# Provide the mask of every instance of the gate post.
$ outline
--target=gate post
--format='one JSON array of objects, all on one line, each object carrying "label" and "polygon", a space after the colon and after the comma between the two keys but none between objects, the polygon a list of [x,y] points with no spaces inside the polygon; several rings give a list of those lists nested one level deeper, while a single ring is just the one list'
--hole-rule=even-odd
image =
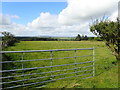
[{"label": "gate post", "polygon": [[[0,51],[2,51],[2,37],[0,37]],[[0,62],[2,62],[2,53],[0,53]],[[2,63],[0,63],[0,71],[2,71]],[[2,77],[2,72],[0,72],[0,77]],[[0,84],[0,89],[2,89],[2,84]],[[0,83],[2,83],[2,79],[0,79]],[[0,34],[1,36],[1,32]]]}]

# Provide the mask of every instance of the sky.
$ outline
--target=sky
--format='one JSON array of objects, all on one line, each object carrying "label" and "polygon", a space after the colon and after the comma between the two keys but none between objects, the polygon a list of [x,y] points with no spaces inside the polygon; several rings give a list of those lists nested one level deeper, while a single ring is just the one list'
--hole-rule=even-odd
[{"label": "sky", "polygon": [[89,25],[91,25],[95,19],[99,19],[103,17],[104,16],[109,20],[115,21],[118,15],[118,1],[120,0],[66,0],[66,2],[42,2],[2,2],[2,13],[0,13],[0,32],[5,31],[10,32],[16,36],[46,36],[65,37],[74,37],[78,35],[76,34],[91,36],[95,36],[90,32],[89,27]]}]

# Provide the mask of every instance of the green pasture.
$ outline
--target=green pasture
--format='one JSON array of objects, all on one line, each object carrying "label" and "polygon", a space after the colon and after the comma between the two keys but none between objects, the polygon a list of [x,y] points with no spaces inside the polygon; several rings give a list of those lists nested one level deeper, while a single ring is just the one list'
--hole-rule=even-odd
[{"label": "green pasture", "polygon": [[[48,83],[37,84],[26,87],[27,88],[31,88],[38,87],[38,88],[43,85],[45,85],[46,86],[42,88],[118,88],[118,70],[115,57],[111,54],[110,50],[105,46],[104,42],[96,41],[21,41],[21,42],[16,44],[16,46],[13,46],[6,49],[6,50],[10,51],[14,51],[33,50],[44,50],[63,49],[72,49],[87,48],[91,48],[95,47],[95,54],[96,66],[95,77],[87,79],[80,79],[83,78],[91,76],[91,75],[82,76],[59,80]],[[93,57],[91,56],[87,57],[83,57],[67,59],[53,59],[51,64],[51,60],[41,61],[35,61],[20,63],[12,63],[13,66],[9,67],[10,65],[4,64],[4,67],[5,65],[7,69],[21,69],[23,64],[25,69],[26,68],[37,67],[42,67],[46,66],[55,65],[69,64],[77,62],[77,63],[82,62],[88,61],[92,61]],[[50,52],[36,52],[34,53],[27,53],[21,54],[23,53],[9,54],[5,54],[8,56],[14,61],[15,60],[20,60],[22,59],[21,56],[24,55],[24,60],[41,59],[49,59],[51,56],[50,57]],[[91,50],[82,50],[78,51],[68,51],[52,52],[52,59],[53,58],[72,57],[75,55],[78,56],[86,55],[90,55],[94,52]],[[50,68],[38,69],[26,71],[24,71],[24,74],[36,73],[47,72],[52,70],[53,71],[65,69],[69,69],[87,66],[92,65],[92,63],[87,63],[89,64],[83,64],[66,66]],[[91,73],[91,71],[86,71],[88,72],[77,73],[59,76],[43,78],[41,79],[32,79],[28,81],[24,81],[24,84],[36,82],[39,82],[47,80],[59,79],[60,78],[73,76],[87,73]],[[28,76],[12,78],[14,81],[21,79],[28,79],[32,78],[41,77],[52,75],[56,75],[61,74],[74,72],[76,70],[70,70],[66,71],[52,73],[40,74]],[[87,70],[91,70],[93,68],[91,67],[87,68],[85,68],[77,69],[77,71]],[[11,75],[21,75],[22,71],[15,71],[17,72],[13,72]],[[5,86],[9,86],[17,84],[23,84],[23,82],[17,82],[19,83],[14,83],[5,85]],[[9,81],[12,79],[6,79],[2,81]],[[9,76],[10,74],[4,74],[5,76]]]}]

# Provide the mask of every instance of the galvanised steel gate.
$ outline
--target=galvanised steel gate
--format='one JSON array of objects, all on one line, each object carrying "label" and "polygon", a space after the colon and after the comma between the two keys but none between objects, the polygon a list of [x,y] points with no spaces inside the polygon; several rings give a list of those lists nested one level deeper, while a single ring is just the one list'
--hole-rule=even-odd
[{"label": "galvanised steel gate", "polygon": [[[2,81],[0,84],[2,87],[1,89],[19,88],[24,87],[31,87],[31,86],[35,88],[36,87],[41,86],[46,83],[49,82],[55,81],[57,80],[68,79],[72,78],[73,79],[77,78],[81,80],[82,79],[90,78],[95,76],[95,61],[94,56],[95,56],[94,52],[95,48],[85,48],[81,49],[68,49],[50,50],[40,50],[22,51],[1,51],[0,54],[4,55],[5,54],[16,56],[18,55],[20,58],[18,58],[18,60],[11,59],[6,61],[4,60],[2,60],[1,64],[4,66],[0,73],[2,73],[2,75],[0,78]],[[33,55],[35,54],[41,56],[42,58],[35,59],[31,59],[31,60],[25,57],[37,58]],[[43,52],[48,52],[46,53],[50,55],[48,56],[44,56],[43,53],[46,54]],[[9,68],[5,69],[3,68],[8,66],[10,66],[11,67]],[[88,54],[89,55],[85,55],[86,52],[88,52]],[[64,52],[67,52],[67,54],[64,54]],[[59,53],[55,55],[54,53]],[[45,57],[49,57],[47,58],[45,60]],[[14,67],[12,68],[11,68],[12,65]],[[26,66],[30,66],[29,68]],[[85,52],[80,52],[83,51]],[[87,51],[91,51],[89,52]],[[32,53],[34,54],[31,54]],[[61,56],[62,55],[64,56]],[[65,56],[66,55],[68,56]]]}]

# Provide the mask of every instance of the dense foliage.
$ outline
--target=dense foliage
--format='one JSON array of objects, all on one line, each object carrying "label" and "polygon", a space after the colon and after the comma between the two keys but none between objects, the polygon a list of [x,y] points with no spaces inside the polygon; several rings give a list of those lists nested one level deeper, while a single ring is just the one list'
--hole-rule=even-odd
[{"label": "dense foliage", "polygon": [[90,30],[91,32],[99,37],[101,37],[106,43],[106,44],[109,48],[109,50],[110,48],[113,54],[114,55],[115,55],[117,60],[120,60],[119,57],[118,53],[119,55],[119,49],[118,51],[120,36],[119,38],[118,29],[119,24],[118,19],[116,22],[104,20],[103,21],[97,20],[96,20],[95,24],[94,24],[90,26]]},{"label": "dense foliage", "polygon": [[14,44],[18,42],[19,41],[15,39],[13,34],[12,34],[8,32],[2,32],[3,37],[2,38],[2,47],[3,49],[9,46],[11,46],[16,45]]},{"label": "dense foliage", "polygon": [[88,35],[82,35],[82,36],[79,34],[78,34],[75,39],[75,41],[87,40],[91,40],[89,39],[94,40],[95,40],[93,36],[93,38],[89,37],[86,36]]},{"label": "dense foliage", "polygon": [[79,33],[75,39],[75,41],[81,41],[81,35],[80,37]]}]

